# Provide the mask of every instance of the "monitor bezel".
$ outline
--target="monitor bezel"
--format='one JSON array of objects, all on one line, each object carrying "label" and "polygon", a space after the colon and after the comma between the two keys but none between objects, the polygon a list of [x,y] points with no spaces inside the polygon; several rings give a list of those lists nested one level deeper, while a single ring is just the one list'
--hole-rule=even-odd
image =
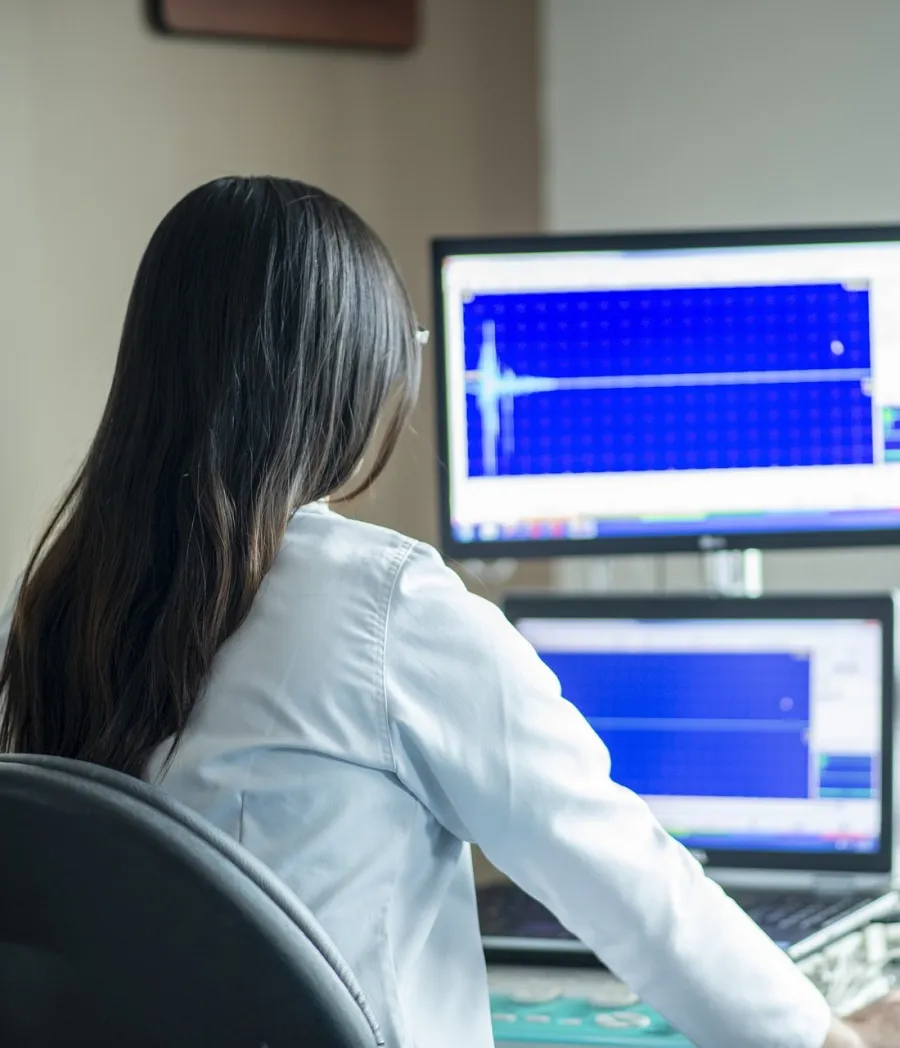
[{"label": "monitor bezel", "polygon": [[838,548],[862,548],[900,544],[900,528],[856,528],[800,531],[790,530],[717,531],[712,528],[696,534],[660,533],[647,536],[603,536],[588,538],[459,541],[453,534],[451,514],[451,482],[448,450],[449,434],[442,270],[446,258],[463,255],[532,254],[601,251],[653,251],[686,249],[764,247],[834,244],[900,243],[900,225],[766,229],[710,230],[692,232],[526,235],[498,237],[437,238],[431,244],[434,321],[436,417],[439,499],[439,531],[443,553],[457,560],[506,558],[525,559],[577,556],[757,549]]},{"label": "monitor bezel", "polygon": [[627,620],[692,619],[875,620],[882,624],[882,676],[881,833],[876,853],[747,851],[704,849],[703,856],[706,867],[720,869],[840,872],[887,875],[891,873],[893,852],[893,781],[895,672],[894,667],[895,597],[885,594],[776,596],[756,598],[728,598],[697,596],[623,597],[514,594],[504,602],[504,612],[514,625],[525,619],[612,619]]}]

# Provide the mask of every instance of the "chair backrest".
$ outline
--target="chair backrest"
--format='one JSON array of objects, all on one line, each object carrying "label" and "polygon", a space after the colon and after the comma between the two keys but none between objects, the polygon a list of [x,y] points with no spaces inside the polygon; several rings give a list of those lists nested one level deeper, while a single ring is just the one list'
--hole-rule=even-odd
[{"label": "chair backrest", "polygon": [[4,756],[0,758],[0,1044],[7,1048],[67,1045],[114,1048],[372,1048],[384,1044],[354,978],[312,916],[274,876],[233,841],[154,788],[114,772],[73,761],[44,757]]}]

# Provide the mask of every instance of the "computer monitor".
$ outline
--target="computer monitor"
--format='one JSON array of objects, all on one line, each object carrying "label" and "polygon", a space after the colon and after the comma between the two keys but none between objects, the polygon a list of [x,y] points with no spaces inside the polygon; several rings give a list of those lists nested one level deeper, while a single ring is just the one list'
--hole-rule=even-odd
[{"label": "computer monitor", "polygon": [[591,553],[890,544],[900,540],[900,228],[625,236],[444,240],[434,243],[442,539],[446,553],[454,557],[539,556]]},{"label": "computer monitor", "polygon": [[564,694],[594,727],[611,753],[612,779],[642,795],[667,831],[716,867],[888,872],[891,861],[893,643],[893,609],[890,597],[763,598],[758,600],[698,598],[575,598],[550,596],[510,598],[506,613],[559,678]]}]

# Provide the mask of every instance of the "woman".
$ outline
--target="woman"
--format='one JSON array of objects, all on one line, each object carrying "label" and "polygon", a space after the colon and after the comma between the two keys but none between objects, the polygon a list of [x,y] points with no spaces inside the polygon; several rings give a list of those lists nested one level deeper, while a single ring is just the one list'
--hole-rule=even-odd
[{"label": "woman", "polygon": [[108,404],[86,462],[26,569],[13,609],[0,624],[1,750],[46,753],[91,761],[154,781],[242,842],[281,877],[315,913],[354,970],[392,1047],[489,1048],[491,1035],[468,842],[475,841],[701,1047],[713,1048],[804,1048],[900,1044],[891,1003],[847,1026],[832,1020],[820,995],[660,827],[638,798],[611,782],[605,746],[559,693],[555,678],[496,609],[468,593],[433,550],[392,532],[342,518],[324,502],[349,486],[381,420],[386,434],[361,491],[381,473],[415,400],[420,364],[416,323],[406,292],[382,243],[349,208],[314,187],[272,178],[229,178],[200,187],[175,206],[153,235],[135,279]]}]

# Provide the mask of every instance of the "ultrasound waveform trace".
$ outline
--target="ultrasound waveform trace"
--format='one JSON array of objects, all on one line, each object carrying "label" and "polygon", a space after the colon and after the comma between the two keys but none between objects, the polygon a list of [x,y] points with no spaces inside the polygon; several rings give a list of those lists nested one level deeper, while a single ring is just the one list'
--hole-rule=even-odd
[{"label": "ultrasound waveform trace", "polygon": [[497,347],[496,326],[492,319],[481,323],[481,344],[476,369],[465,373],[465,392],[475,399],[481,423],[482,437],[483,473],[487,476],[497,476],[501,471],[501,463],[509,461],[515,450],[515,398],[533,394],[560,391],[614,389],[657,389],[665,387],[742,386],[764,383],[814,383],[829,381],[860,383],[868,394],[871,381],[871,368],[819,368],[661,374],[644,374],[559,377],[520,375],[501,362]]}]

